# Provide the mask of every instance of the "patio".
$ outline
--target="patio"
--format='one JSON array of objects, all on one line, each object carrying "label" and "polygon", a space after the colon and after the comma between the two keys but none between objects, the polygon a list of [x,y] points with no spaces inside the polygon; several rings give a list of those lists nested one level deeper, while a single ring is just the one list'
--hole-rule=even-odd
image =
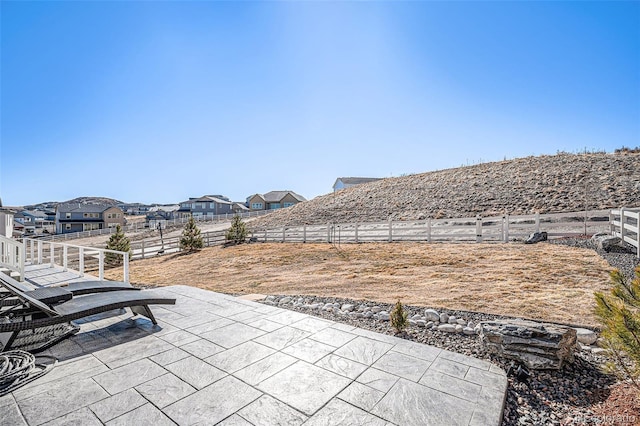
[{"label": "patio", "polygon": [[379,425],[496,425],[500,424],[507,383],[504,372],[490,363],[458,354],[298,313],[196,288],[178,285],[154,290],[178,299],[175,306],[155,306],[153,310],[161,325],[155,327],[145,318],[131,319],[131,314],[122,312],[90,318],[82,322],[80,333],[43,353],[59,358],[59,364],[47,375],[0,399],[1,423],[15,425],[59,425],[73,423],[87,425],[151,424],[294,425],[364,424]]}]

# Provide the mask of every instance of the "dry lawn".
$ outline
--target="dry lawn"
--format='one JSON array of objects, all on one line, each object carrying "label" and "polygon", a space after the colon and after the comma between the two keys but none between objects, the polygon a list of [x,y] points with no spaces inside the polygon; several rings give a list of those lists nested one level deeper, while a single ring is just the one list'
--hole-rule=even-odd
[{"label": "dry lawn", "polygon": [[575,324],[596,325],[593,291],[608,289],[609,265],[593,251],[550,244],[525,245],[513,244],[468,244],[380,243],[342,245],[339,250],[328,244],[246,244],[228,248],[214,247],[192,254],[167,256],[131,262],[131,282],[161,285],[184,284],[226,293],[246,293],[312,295],[350,298],[391,303],[399,299],[406,304],[509,315]]}]

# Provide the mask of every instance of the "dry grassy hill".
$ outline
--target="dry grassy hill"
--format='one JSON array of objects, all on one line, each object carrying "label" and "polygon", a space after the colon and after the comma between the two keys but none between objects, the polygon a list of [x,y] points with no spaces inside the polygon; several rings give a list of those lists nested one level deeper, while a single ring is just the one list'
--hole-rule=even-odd
[{"label": "dry grassy hill", "polygon": [[251,222],[253,228],[285,225],[383,221],[390,219],[399,220],[416,220],[428,218],[460,217],[480,215],[489,216],[505,213],[520,214],[578,211],[584,209],[597,210],[623,206],[640,206],[640,152],[623,152],[612,154],[565,154],[523,158],[386,179],[350,188],[334,194],[327,194]]}]

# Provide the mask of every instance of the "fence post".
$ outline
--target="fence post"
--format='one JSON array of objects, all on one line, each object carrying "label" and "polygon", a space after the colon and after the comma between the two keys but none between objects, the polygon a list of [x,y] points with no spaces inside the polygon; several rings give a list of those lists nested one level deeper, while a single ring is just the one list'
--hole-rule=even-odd
[{"label": "fence post", "polygon": [[264,233],[264,241],[266,244],[267,240],[267,231],[265,228]]},{"label": "fence post", "polygon": [[636,240],[637,238],[636,244],[637,258],[640,259],[640,210],[638,210],[636,222]]},{"label": "fence post", "polygon": [[68,263],[67,262],[68,248],[65,244],[63,247],[63,271],[67,272],[67,267]]},{"label": "fence post", "polygon": [[478,243],[482,242],[482,219],[480,215],[477,215],[476,218],[476,242]]},{"label": "fence post", "polygon": [[620,211],[620,231],[621,245],[624,246],[625,240],[625,224],[626,220],[625,215],[625,208],[621,206]]},{"label": "fence post", "polygon": [[54,267],[55,257],[54,259],[55,253],[54,244],[52,243],[50,243],[50,266],[53,267]]},{"label": "fence post", "polygon": [[34,261],[34,240],[30,240],[30,261],[33,265]]},{"label": "fence post", "polygon": [[431,242],[432,241],[431,228],[431,218],[428,218],[426,223],[427,229],[427,242]]},{"label": "fence post", "polygon": [[331,243],[331,226],[329,222],[327,225],[327,242],[330,243]]},{"label": "fence post", "polygon": [[42,241],[39,240],[37,243],[38,250],[38,255],[37,264],[42,264],[43,262],[43,252]]},{"label": "fence post", "polygon": [[144,238],[141,242],[141,258],[144,259],[145,257],[145,252],[144,254],[145,248],[145,241]]},{"label": "fence post", "polygon": [[24,239],[20,250],[20,254],[19,265],[20,274],[19,281],[21,282],[25,281],[25,269],[26,247],[26,242]]},{"label": "fence post", "polygon": [[614,213],[613,215],[614,210],[610,210],[609,217],[609,224],[610,232],[608,232],[612,235],[615,235],[615,228],[613,223],[615,219]]},{"label": "fence post", "polygon": [[123,275],[124,275],[123,280],[125,283],[129,283],[129,252],[125,252],[123,255],[124,265],[123,270],[124,268]]},{"label": "fence post", "polygon": [[79,249],[79,268],[80,276],[84,276],[84,247],[81,246]]},{"label": "fence post", "polygon": [[306,225],[307,224],[303,225],[303,243],[306,243]]},{"label": "fence post", "polygon": [[104,253],[101,249],[99,252],[99,279],[101,282],[104,278]]},{"label": "fence post", "polygon": [[388,224],[389,231],[388,242],[392,242],[393,240],[393,234],[392,221],[393,220],[389,219]]},{"label": "fence post", "polygon": [[285,231],[286,231],[286,227],[283,226],[282,233],[282,241],[284,244],[286,236]]},{"label": "fence post", "polygon": [[357,222],[355,225],[355,242],[357,243],[359,242],[358,237],[358,228],[359,224]]},{"label": "fence post", "polygon": [[536,212],[535,217],[535,231],[536,233],[540,232],[540,213],[538,212]]},{"label": "fence post", "polygon": [[504,219],[504,242],[509,242],[509,215],[507,214],[505,214]]}]

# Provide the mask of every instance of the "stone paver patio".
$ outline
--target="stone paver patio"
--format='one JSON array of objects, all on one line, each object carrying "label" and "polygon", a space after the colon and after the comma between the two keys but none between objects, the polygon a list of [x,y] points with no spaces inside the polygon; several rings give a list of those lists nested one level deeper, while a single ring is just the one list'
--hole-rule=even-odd
[{"label": "stone paver patio", "polygon": [[144,317],[131,318],[130,311],[97,316],[81,322],[81,332],[43,353],[59,358],[59,363],[50,373],[0,399],[0,425],[191,425],[198,424],[215,425],[500,425],[507,386],[505,372],[486,361],[299,313],[188,286],[172,286],[153,290],[177,299],[176,306],[152,306],[160,326],[154,326]]}]

